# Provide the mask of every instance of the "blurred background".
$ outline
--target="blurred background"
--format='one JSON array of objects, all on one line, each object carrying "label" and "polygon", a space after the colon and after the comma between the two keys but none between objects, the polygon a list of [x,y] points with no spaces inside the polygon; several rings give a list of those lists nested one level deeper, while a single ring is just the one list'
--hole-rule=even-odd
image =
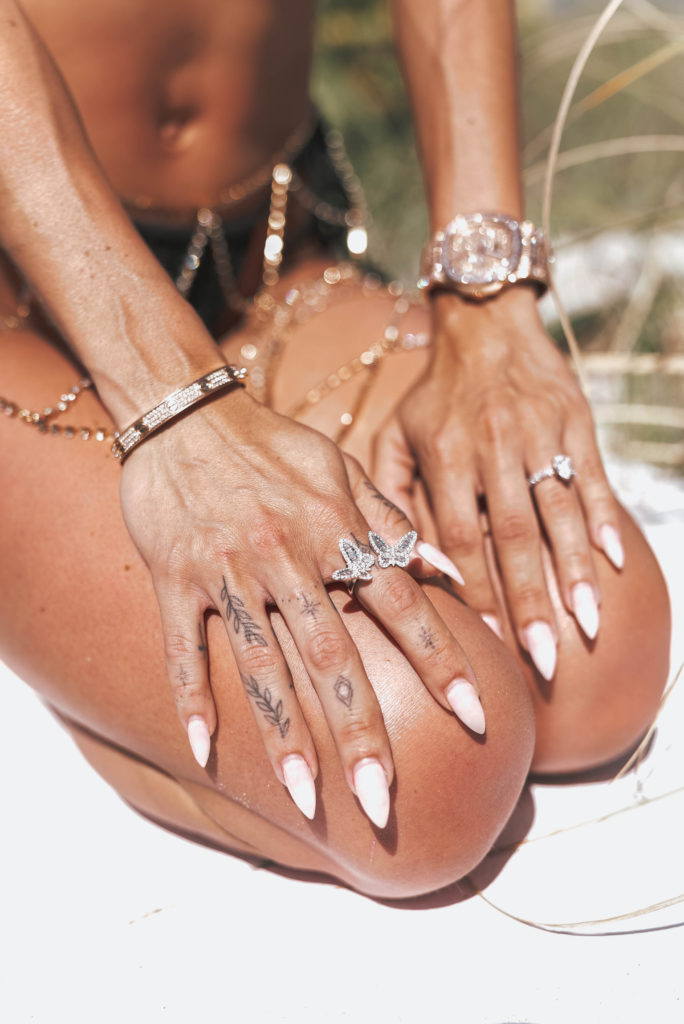
[{"label": "blurred background", "polygon": [[[584,371],[604,446],[616,454],[652,463],[684,478],[684,0],[625,0],[594,47],[575,94],[563,136],[554,178],[551,224],[557,288],[580,344]],[[343,132],[350,158],[364,186],[373,218],[370,236],[370,256],[405,284],[415,282],[419,254],[427,231],[421,180],[408,107],[394,52],[386,0],[321,0],[314,91],[322,111]],[[574,59],[605,4],[594,0],[518,0],[523,161],[529,217],[539,223],[548,144],[562,93]],[[542,307],[550,332],[565,345],[554,304],[547,297]]]}]

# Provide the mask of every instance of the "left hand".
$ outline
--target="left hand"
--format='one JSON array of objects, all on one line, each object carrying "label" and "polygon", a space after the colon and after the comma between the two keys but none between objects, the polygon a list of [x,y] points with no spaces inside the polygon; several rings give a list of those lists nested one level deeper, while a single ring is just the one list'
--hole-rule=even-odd
[{"label": "left hand", "polygon": [[[406,484],[407,447],[412,454],[427,492],[441,547],[465,576],[464,599],[500,633],[500,613],[486,565],[483,518],[491,533],[508,612],[522,647],[528,650],[540,673],[549,680],[555,672],[557,636],[552,605],[542,566],[542,537],[551,548],[561,600],[591,640],[597,632],[599,595],[592,547],[602,550],[618,570],[623,562],[617,506],[602,466],[589,406],[562,356],[543,329],[532,290],[520,286],[484,303],[469,303],[451,294],[433,298],[434,355],[429,369],[398,407],[397,418],[379,440],[378,453],[393,451],[392,458],[379,459],[373,473],[379,488],[415,519]],[[568,486],[555,478],[543,480],[531,491],[526,478],[544,467],[560,452],[571,456],[577,475]],[[481,515],[482,498],[486,504],[486,518]]]}]

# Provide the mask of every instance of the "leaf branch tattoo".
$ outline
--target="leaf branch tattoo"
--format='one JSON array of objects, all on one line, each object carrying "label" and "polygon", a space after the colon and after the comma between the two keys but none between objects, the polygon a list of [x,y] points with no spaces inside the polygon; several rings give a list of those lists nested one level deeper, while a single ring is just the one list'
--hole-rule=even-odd
[{"label": "leaf branch tattoo", "polygon": [[232,623],[234,631],[237,635],[242,631],[246,643],[261,646],[268,646],[268,642],[262,633],[258,625],[247,610],[243,601],[238,595],[229,593],[225,577],[223,577],[223,586],[219,596],[225,604],[225,616],[228,624]]},{"label": "leaf branch tattoo", "polygon": [[253,700],[255,704],[263,713],[265,720],[278,728],[282,739],[286,736],[290,726],[290,717],[283,719],[283,703],[281,699],[274,705],[270,688],[265,688],[262,693],[254,676],[241,674],[241,678],[246,691]]},{"label": "leaf branch tattoo", "polygon": [[371,554],[372,550],[369,544],[366,542],[359,540],[354,533],[351,533],[351,538],[362,553],[367,554]]},{"label": "leaf branch tattoo", "polygon": [[407,518],[406,514],[395,504],[381,493],[373,483],[369,479],[364,479],[363,484],[380,503],[382,506],[390,511],[396,512],[401,519],[406,520]]}]

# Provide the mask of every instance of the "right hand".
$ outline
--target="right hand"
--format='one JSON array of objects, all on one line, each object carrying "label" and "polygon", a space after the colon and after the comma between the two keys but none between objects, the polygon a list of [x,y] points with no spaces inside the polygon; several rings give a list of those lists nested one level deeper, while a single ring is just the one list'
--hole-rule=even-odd
[{"label": "right hand", "polygon": [[[129,457],[122,469],[121,494],[123,514],[130,533],[149,569],[160,606],[168,672],[177,709],[200,764],[206,764],[217,715],[209,684],[204,627],[204,612],[211,607],[220,613],[273,769],[304,814],[313,818],[318,764],[312,738],[292,684],[290,671],[268,620],[267,605],[276,605],[291,634],[318,695],[341,759],[347,781],[371,820],[383,828],[389,812],[389,787],[393,778],[392,756],[380,709],[354,643],[324,588],[342,562],[338,539],[354,536],[365,542],[370,527],[394,543],[410,527],[400,511],[386,504],[357,464],[320,433],[269,411],[241,390],[208,403],[144,443]],[[437,702],[484,730],[473,667],[417,583],[408,573],[396,567],[380,570],[375,565],[373,581],[357,586],[357,599],[388,630]]]}]

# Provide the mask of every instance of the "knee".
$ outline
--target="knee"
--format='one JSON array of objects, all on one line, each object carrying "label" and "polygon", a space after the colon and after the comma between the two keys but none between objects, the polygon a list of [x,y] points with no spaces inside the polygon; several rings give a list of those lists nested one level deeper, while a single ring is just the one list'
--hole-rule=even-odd
[{"label": "knee", "polygon": [[[511,656],[480,620],[466,609],[459,608],[453,626],[477,673],[487,725],[485,736],[477,737],[464,728],[456,718],[439,707],[401,657],[397,657],[391,690],[378,682],[378,690],[393,749],[396,772],[392,793],[392,809],[388,826],[380,833],[361,821],[354,840],[342,853],[344,878],[355,888],[374,897],[408,898],[440,889],[462,878],[484,858],[516,806],[529,769],[534,743],[534,720],[532,706],[524,678]],[[434,598],[445,620],[454,619],[454,602],[440,594]]]},{"label": "knee", "polygon": [[626,553],[625,567],[619,575],[607,566],[601,566],[601,627],[596,641],[590,645],[582,639],[573,620],[565,615],[562,622],[559,664],[556,680],[548,693],[542,693],[536,684],[532,684],[537,716],[537,738],[532,770],[542,772],[580,771],[613,760],[628,751],[644,734],[656,714],[669,671],[670,611],[666,585],[655,558],[645,540],[632,521],[625,514],[623,524]]}]

